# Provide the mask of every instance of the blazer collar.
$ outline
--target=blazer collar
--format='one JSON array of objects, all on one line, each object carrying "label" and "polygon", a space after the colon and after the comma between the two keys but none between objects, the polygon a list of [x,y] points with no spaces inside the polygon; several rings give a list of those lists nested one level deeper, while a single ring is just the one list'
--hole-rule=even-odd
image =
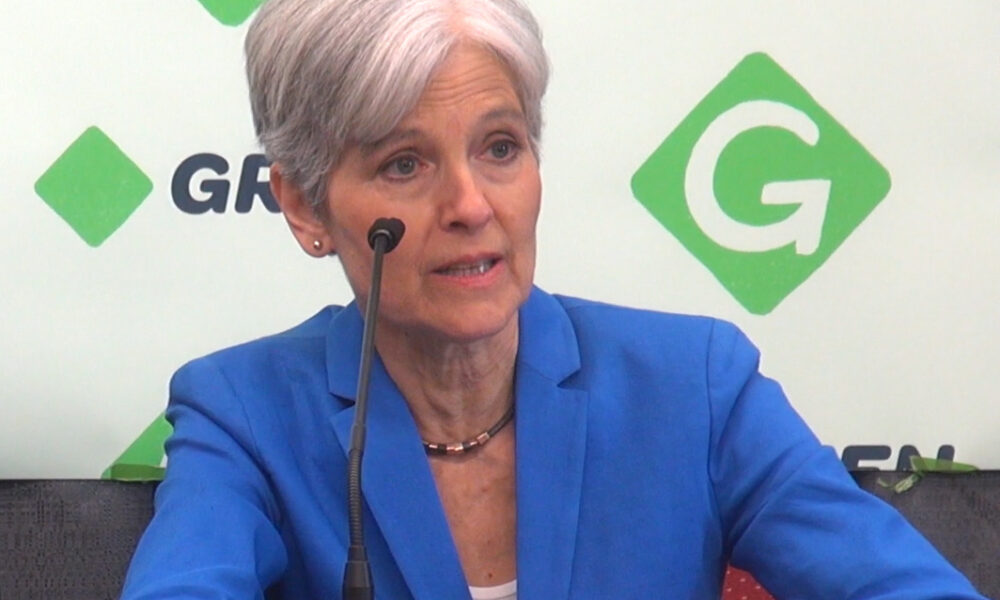
[{"label": "blazer collar", "polygon": [[[576,537],[585,452],[587,392],[562,388],[560,384],[580,367],[580,355],[572,322],[556,298],[534,288],[519,312],[520,337],[516,371],[517,551],[519,597],[568,599]],[[406,583],[416,599],[468,600],[468,590],[426,457],[407,404],[376,355],[372,370],[363,484],[366,502]],[[350,428],[353,420],[363,322],[356,303],[350,304],[333,317],[327,339],[327,363],[329,390],[350,405],[332,417],[332,425],[345,452],[349,446]]]},{"label": "blazer collar", "polygon": [[361,345],[364,323],[356,300],[351,303],[337,311],[330,323],[326,340],[326,361],[329,392],[345,400],[355,401],[360,362]]},{"label": "blazer collar", "polygon": [[519,312],[519,344],[518,365],[529,365],[539,374],[557,384],[580,369],[580,357],[578,344],[573,325],[565,310],[556,298],[534,287],[525,303]]}]

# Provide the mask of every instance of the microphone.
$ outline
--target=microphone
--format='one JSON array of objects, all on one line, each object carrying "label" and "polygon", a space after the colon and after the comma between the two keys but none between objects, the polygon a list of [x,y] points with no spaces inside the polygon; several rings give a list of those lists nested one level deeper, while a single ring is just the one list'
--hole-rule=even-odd
[{"label": "microphone", "polygon": [[[371,248],[377,252],[376,243],[379,238],[383,238],[387,241],[383,252],[387,253],[394,249],[401,240],[405,232],[405,226],[403,222],[397,218],[379,218],[374,221],[368,232],[368,242]],[[373,280],[376,278],[373,273]]]},{"label": "microphone", "polygon": [[369,381],[374,348],[375,325],[380,292],[383,255],[396,247],[405,233],[405,225],[398,218],[380,218],[375,220],[368,232],[368,242],[374,252],[372,280],[366,307],[354,420],[351,431],[351,441],[348,457],[348,511],[350,542],[342,587],[343,600],[374,600],[374,588],[363,536],[362,515],[361,466],[365,442]]}]

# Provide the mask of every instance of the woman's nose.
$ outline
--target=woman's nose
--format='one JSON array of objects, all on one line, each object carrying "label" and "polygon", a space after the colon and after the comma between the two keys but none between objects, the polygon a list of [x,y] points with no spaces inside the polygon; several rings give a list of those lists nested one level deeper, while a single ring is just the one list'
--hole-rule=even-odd
[{"label": "woman's nose", "polygon": [[493,217],[493,209],[483,187],[470,166],[463,162],[462,164],[454,165],[449,168],[441,198],[442,204],[441,212],[442,226],[451,230],[478,230],[487,224]]}]

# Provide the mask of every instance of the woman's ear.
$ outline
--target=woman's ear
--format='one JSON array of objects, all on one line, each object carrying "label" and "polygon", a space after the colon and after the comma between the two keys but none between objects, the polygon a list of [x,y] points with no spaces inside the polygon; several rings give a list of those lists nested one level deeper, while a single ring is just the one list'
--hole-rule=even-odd
[{"label": "woman's ear", "polygon": [[300,187],[285,177],[281,165],[275,162],[270,168],[270,188],[273,196],[280,208],[293,234],[304,251],[312,257],[323,257],[335,252],[333,241],[327,230],[326,223],[319,217],[315,208],[310,205],[305,194]]}]

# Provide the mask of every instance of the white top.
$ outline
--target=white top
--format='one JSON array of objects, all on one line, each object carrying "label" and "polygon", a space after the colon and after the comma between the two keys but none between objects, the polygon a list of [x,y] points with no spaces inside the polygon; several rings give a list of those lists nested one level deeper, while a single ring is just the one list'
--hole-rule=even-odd
[{"label": "white top", "polygon": [[517,596],[517,580],[515,579],[507,583],[495,586],[487,587],[478,587],[470,586],[470,592],[473,600],[516,600]]}]

